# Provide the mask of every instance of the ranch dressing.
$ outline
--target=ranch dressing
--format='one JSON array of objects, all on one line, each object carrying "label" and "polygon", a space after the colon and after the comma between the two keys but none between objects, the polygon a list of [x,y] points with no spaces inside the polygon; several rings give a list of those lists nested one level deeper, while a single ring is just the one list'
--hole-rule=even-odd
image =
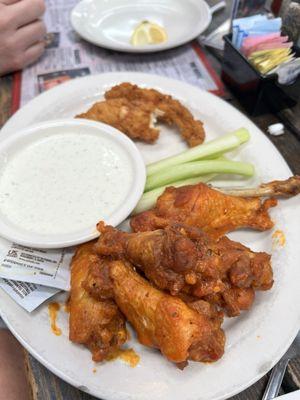
[{"label": "ranch dressing", "polygon": [[0,207],[2,214],[19,227],[27,231],[42,234],[60,234],[76,232],[85,228],[94,227],[97,222],[110,216],[122,203],[130,191],[133,181],[133,167],[129,157],[121,145],[98,134],[79,132],[67,132],[43,136],[37,140],[25,145],[11,156],[7,160],[0,173]]}]

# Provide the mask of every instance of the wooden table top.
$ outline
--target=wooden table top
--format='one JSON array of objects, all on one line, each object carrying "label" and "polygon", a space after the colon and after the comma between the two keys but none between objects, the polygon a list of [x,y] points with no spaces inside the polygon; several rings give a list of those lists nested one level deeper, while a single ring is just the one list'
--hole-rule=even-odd
[{"label": "wooden table top", "polygon": [[[25,363],[32,394],[32,400],[93,400],[95,398],[74,388],[61,380],[45,368],[26,351],[24,350]],[[294,174],[300,174],[300,140],[286,127],[284,136],[267,136],[278,149],[287,162]],[[0,128],[10,116],[12,95],[11,89],[12,85],[12,75],[0,78]],[[289,364],[281,389],[281,394],[300,388],[300,357],[295,357]],[[240,394],[231,398],[231,400],[260,400],[264,391],[269,377],[270,376],[266,375],[254,385]],[[265,133],[268,126],[279,121],[278,117],[271,114],[267,114],[259,117],[248,117]],[[293,114],[293,121],[295,125],[300,125],[300,107],[293,110],[286,110],[287,115]],[[226,11],[220,14],[215,18],[214,25],[216,26],[228,16],[229,6]],[[220,64],[212,55],[207,54],[215,69],[220,72]],[[237,107],[242,108],[230,93],[227,100]],[[300,345],[295,346],[295,355],[300,355]],[[216,3],[216,0],[210,0],[210,4]]]}]

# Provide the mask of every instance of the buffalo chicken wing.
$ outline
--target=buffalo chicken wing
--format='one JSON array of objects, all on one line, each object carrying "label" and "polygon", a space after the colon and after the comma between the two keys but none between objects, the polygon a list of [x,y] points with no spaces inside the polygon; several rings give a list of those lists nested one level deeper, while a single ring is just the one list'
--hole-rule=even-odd
[{"label": "buffalo chicken wing", "polygon": [[269,254],[263,253],[256,253],[244,246],[225,237],[215,240],[210,237],[199,229],[177,224],[155,231],[135,233],[126,233],[100,223],[98,225],[101,235],[95,246],[95,250],[99,255],[128,260],[143,272],[149,280],[155,284],[159,289],[167,290],[173,295],[184,293],[191,295],[197,298],[206,299],[224,308],[228,315],[233,316],[238,315],[241,310],[249,309],[254,299],[254,290],[269,290],[273,283],[273,277]]},{"label": "buffalo chicken wing", "polygon": [[[263,184],[258,188],[229,191],[230,195],[226,193],[226,189],[222,192],[214,189],[204,183],[176,188],[172,187],[168,187],[158,199],[155,208],[152,210],[143,212],[135,216],[131,220],[131,226],[134,232],[148,231],[163,228],[173,222],[179,222],[191,226],[200,228],[213,237],[217,238],[228,232],[241,228],[249,228],[264,231],[273,227],[273,223],[268,212],[269,208],[276,206],[277,202],[274,196],[288,197],[294,196],[300,193],[300,176],[295,176],[283,181],[275,181]],[[273,196],[263,201],[258,197],[269,197]]]},{"label": "buffalo chicken wing", "polygon": [[86,345],[92,353],[94,361],[102,361],[122,345],[127,339],[127,334],[125,324],[125,320],[114,301],[106,298],[100,299],[94,298],[84,287],[84,283],[89,275],[90,269],[100,269],[102,261],[93,250],[94,243],[88,243],[79,247],[72,261],[71,268],[71,290],[69,303],[70,307],[69,332],[70,340],[77,343]]},{"label": "buffalo chicken wing", "polygon": [[277,205],[277,200],[272,198],[268,199],[263,202],[258,198],[247,198],[230,196],[213,189],[206,184],[200,183],[196,185],[187,186],[176,188],[172,187],[168,187],[158,199],[154,209],[134,216],[131,220],[131,226],[134,232],[148,231],[163,228],[173,222],[179,222],[191,226],[200,228],[213,237],[217,238],[230,231],[240,228],[247,227],[263,231],[272,228],[273,224],[268,213],[268,209]]},{"label": "buffalo chicken wing", "polygon": [[[113,297],[118,306],[137,333],[138,339],[143,345],[159,349],[167,359],[182,366],[188,360],[208,362],[215,361],[221,357],[224,351],[224,345],[225,339],[224,334],[220,327],[223,319],[221,314],[213,310],[209,304],[204,302],[191,302],[191,306],[186,305],[181,299],[167,294],[155,288],[151,284],[136,273],[128,262],[122,261],[112,261],[106,260],[100,269],[95,268],[91,269],[84,286],[91,289],[94,296],[102,297],[104,292],[106,297]],[[110,276],[110,283],[106,277]]]}]

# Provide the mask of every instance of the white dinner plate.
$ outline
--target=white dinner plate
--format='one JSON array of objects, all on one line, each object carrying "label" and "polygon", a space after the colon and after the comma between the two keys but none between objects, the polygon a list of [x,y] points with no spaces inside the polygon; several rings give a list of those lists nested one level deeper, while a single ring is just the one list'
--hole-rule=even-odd
[{"label": "white dinner plate", "polygon": [[[224,326],[227,340],[224,358],[213,364],[190,363],[182,372],[163,358],[157,351],[140,346],[134,336],[129,343],[141,357],[139,364],[133,369],[121,360],[96,365],[92,362],[90,352],[85,348],[68,341],[68,315],[61,310],[58,320],[58,325],[64,333],[59,338],[51,332],[47,308],[45,304],[30,315],[0,290],[0,307],[1,315],[11,330],[28,351],[54,373],[76,387],[104,400],[216,400],[227,399],[255,382],[272,368],[290,346],[300,327],[300,305],[299,231],[300,207],[299,197],[280,201],[280,205],[270,211],[276,224],[275,229],[282,229],[286,238],[286,246],[272,250],[272,232],[237,231],[230,235],[232,239],[238,240],[255,250],[272,252],[272,258],[275,282],[271,291],[258,292],[252,309],[236,318],[226,319]],[[290,176],[291,172],[281,155],[261,131],[246,117],[220,98],[185,83],[153,75],[130,73],[111,73],[80,78],[61,85],[38,96],[19,111],[9,120],[0,133],[0,138],[35,122],[73,116],[85,110],[102,96],[105,90],[117,83],[129,81],[145,87],[155,88],[176,97],[187,105],[196,117],[203,120],[208,140],[243,126],[251,131],[251,139],[238,154],[239,158],[253,163],[261,180],[284,179]],[[179,135],[171,129],[163,127],[158,143],[152,145],[138,144],[146,163],[183,150],[185,146]]]},{"label": "white dinner plate", "polygon": [[35,124],[26,129],[16,131],[0,140],[0,236],[19,244],[37,248],[59,248],[68,247],[89,241],[99,236],[95,226],[101,218],[110,225],[117,226],[129,216],[136,205],[144,190],[146,178],[145,164],[135,144],[127,136],[111,126],[101,123],[84,119],[69,118]]},{"label": "white dinner plate", "polygon": [[[129,52],[152,52],[169,49],[187,42],[200,35],[209,25],[211,21],[211,10],[204,0],[101,0],[83,0],[76,5],[72,11],[71,16],[71,22],[74,29],[77,33],[85,39],[99,46],[115,50]],[[166,30],[168,37],[167,41],[160,44],[141,46],[132,46],[130,42],[131,36],[137,25],[144,20],[156,23],[161,26]]]}]

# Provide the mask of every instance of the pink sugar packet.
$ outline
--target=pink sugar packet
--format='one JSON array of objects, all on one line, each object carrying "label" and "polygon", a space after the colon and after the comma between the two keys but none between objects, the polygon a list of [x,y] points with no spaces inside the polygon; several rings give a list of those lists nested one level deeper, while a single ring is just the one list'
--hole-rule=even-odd
[{"label": "pink sugar packet", "polygon": [[281,37],[281,33],[279,32],[274,32],[276,33],[267,34],[259,36],[250,36],[245,38],[243,42],[243,46],[250,46],[254,45],[258,43],[264,42],[270,40],[277,39]]},{"label": "pink sugar packet", "polygon": [[270,50],[282,48],[291,48],[293,44],[292,42],[288,42],[284,43],[280,42],[277,42],[273,41],[275,42],[263,43],[259,44],[247,50],[246,56],[249,57],[253,52],[265,50]]},{"label": "pink sugar packet", "polygon": [[[280,36],[280,35],[276,37],[270,38],[270,35],[266,35],[258,38],[246,38],[243,43],[241,51],[247,56],[249,56],[252,52],[256,50],[258,46],[262,47],[261,46],[270,44],[274,44],[275,46],[286,43],[289,37],[285,36]],[[260,48],[261,51],[265,48]],[[277,48],[279,47],[275,47],[273,48]],[[252,39],[251,41],[249,40]],[[259,39],[257,40],[254,39]],[[286,46],[281,46],[284,47]]]}]

